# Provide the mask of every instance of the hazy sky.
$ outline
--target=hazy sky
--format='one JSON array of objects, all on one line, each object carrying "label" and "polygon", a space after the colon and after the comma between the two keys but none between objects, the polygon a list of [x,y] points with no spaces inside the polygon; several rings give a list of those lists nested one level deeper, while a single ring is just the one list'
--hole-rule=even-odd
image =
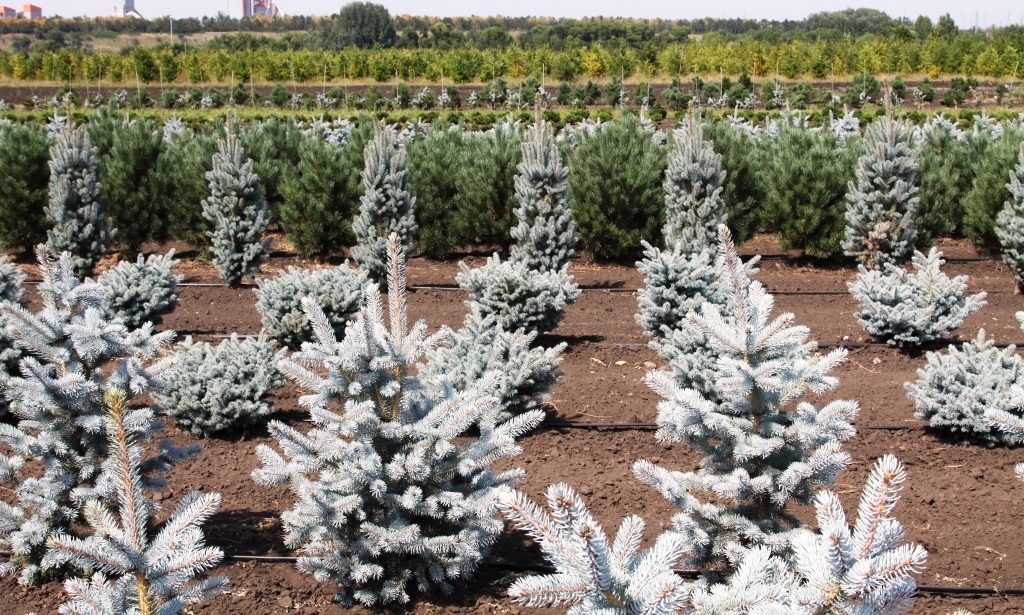
[{"label": "hazy sky", "polygon": [[[563,0],[559,2],[548,0],[476,0],[472,2],[448,0],[382,0],[383,4],[394,14],[451,16],[508,14],[565,17],[597,16],[660,17],[664,18],[733,17],[779,19],[798,19],[814,12],[843,9],[853,5],[882,9],[893,17],[927,15],[934,19],[941,14],[950,13],[960,26],[1024,23],[1024,4],[1016,0],[987,0],[969,3],[958,0],[908,0],[864,1],[852,4],[847,0],[795,0],[783,2],[769,2],[750,0],[718,0],[714,2],[692,2],[640,0],[625,2],[618,0]],[[147,18],[169,15],[176,17],[214,15],[219,12],[227,12],[233,16],[240,16],[242,0],[135,0],[137,10]],[[79,16],[109,15],[113,13],[114,0],[34,0],[43,10],[45,15]],[[280,6],[286,14],[328,14],[336,12],[346,0],[280,0]],[[0,0],[0,4],[14,5],[20,8],[24,0]]]}]

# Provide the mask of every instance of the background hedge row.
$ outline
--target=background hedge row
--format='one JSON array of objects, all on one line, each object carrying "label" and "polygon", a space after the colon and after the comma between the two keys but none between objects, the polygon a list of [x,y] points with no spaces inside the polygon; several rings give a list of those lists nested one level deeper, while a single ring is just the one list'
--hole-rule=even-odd
[{"label": "background hedge row", "polygon": [[[705,133],[722,157],[727,176],[724,194],[733,233],[740,242],[758,232],[775,233],[785,245],[819,258],[836,255],[843,229],[846,191],[860,153],[859,139],[849,138],[844,146],[831,130],[782,129],[778,134],[755,136],[724,121],[710,119]],[[89,116],[87,128],[102,165],[101,181],[120,246],[131,255],[146,241],[180,240],[204,248],[209,224],[201,215],[201,201],[208,193],[207,172],[224,124],[194,123],[190,129],[171,123],[169,129],[148,118],[131,119],[103,110]],[[440,258],[462,249],[508,250],[514,215],[514,178],[521,155],[522,126],[510,118],[481,133],[443,122],[410,125],[404,132],[420,230],[419,251]],[[346,128],[275,117],[237,127],[246,153],[253,159],[272,210],[272,226],[284,231],[302,255],[339,253],[354,242],[350,224],[359,207],[364,146],[373,133],[373,118],[363,117]],[[628,113],[624,120],[576,129],[561,141],[570,172],[570,194],[584,249],[593,258],[629,262],[640,254],[641,240],[658,243],[663,219],[663,176],[670,142]],[[1024,137],[1019,122],[1006,121],[995,131],[966,131],[958,138],[932,130],[921,145],[919,233],[925,244],[943,236],[967,236],[983,249],[995,248],[994,219],[1009,194],[1006,185]],[[7,250],[26,249],[45,239],[49,137],[45,126],[28,122],[0,126],[0,246]]]}]

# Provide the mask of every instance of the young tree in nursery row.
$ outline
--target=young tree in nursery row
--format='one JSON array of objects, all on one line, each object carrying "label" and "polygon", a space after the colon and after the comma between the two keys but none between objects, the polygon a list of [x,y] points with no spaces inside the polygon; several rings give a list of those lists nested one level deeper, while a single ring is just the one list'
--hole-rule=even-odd
[{"label": "young tree in nursery row", "polygon": [[184,497],[154,537],[149,534],[150,517],[158,508],[158,504],[145,495],[144,453],[131,423],[150,421],[145,411],[129,409],[126,392],[110,388],[104,396],[107,413],[103,420],[109,456],[92,498],[85,504],[84,515],[93,533],[83,538],[61,532],[49,536],[43,566],[50,569],[68,565],[92,573],[90,578],[71,578],[64,583],[69,600],[61,606],[60,612],[67,615],[179,615],[187,606],[215,597],[228,587],[228,579],[222,576],[195,579],[205,571],[217,565],[224,558],[221,549],[204,545],[202,526],[216,511],[220,503],[220,494],[194,491]]},{"label": "young tree in nursery row", "polygon": [[26,352],[19,342],[11,325],[8,305],[22,305],[26,295],[22,286],[26,278],[25,274],[16,266],[8,261],[6,255],[0,255],[0,418],[9,412],[9,388],[8,379],[18,374],[19,364]]},{"label": "young tree in nursery row", "polygon": [[1003,262],[1010,268],[1016,278],[1018,288],[1024,288],[1024,143],[1021,143],[1017,164],[1010,174],[1010,180],[1007,186],[1011,197],[1005,203],[997,218],[995,231],[1000,243]]},{"label": "young tree in nursery row", "polygon": [[912,261],[914,274],[889,262],[882,270],[870,269],[860,266],[856,280],[847,284],[851,294],[858,302],[861,310],[854,315],[868,333],[895,346],[918,346],[924,343],[940,339],[960,326],[965,318],[985,305],[986,292],[965,296],[967,276],[948,277],[941,271],[942,253],[933,247],[927,255],[915,251]]},{"label": "young tree in nursery row", "polygon": [[[659,405],[657,439],[667,443],[684,442],[707,455],[696,472],[676,472],[640,460],[633,466],[636,476],[657,489],[682,511],[673,518],[673,530],[681,533],[694,548],[687,557],[686,564],[703,568],[734,562],[751,549],[763,546],[776,554],[788,551],[798,523],[787,507],[791,502],[810,503],[815,488],[830,485],[850,460],[840,444],[855,434],[851,422],[858,412],[857,403],[838,399],[820,408],[799,400],[809,391],[820,394],[836,387],[837,379],[827,374],[846,359],[844,348],[820,357],[811,356],[814,345],[806,343],[808,328],[792,325],[792,313],[767,321],[774,301],[759,282],[749,280],[724,225],[718,228],[721,253],[720,275],[725,278],[730,317],[726,317],[716,305],[706,302],[699,313],[688,317],[705,334],[719,354],[716,390],[720,403],[708,399],[698,391],[681,387],[670,371],[651,372],[646,381],[664,399]],[[694,491],[716,496],[720,502],[713,504],[696,498]]]},{"label": "young tree in nursery row", "polygon": [[702,251],[715,244],[718,226],[726,221],[725,206],[722,196],[726,172],[722,170],[721,156],[715,153],[712,144],[704,139],[702,125],[691,118],[687,126],[674,132],[674,146],[669,155],[664,184],[665,198],[665,225],[663,231],[666,246],[671,249],[678,245],[684,253],[690,254]]},{"label": "young tree in nursery row", "polygon": [[850,527],[838,497],[830,491],[819,492],[814,500],[819,532],[802,528],[792,531],[792,551],[785,556],[773,555],[767,547],[757,547],[737,556],[724,580],[710,583],[706,580],[686,581],[673,570],[692,550],[701,548],[690,536],[670,530],[659,535],[653,547],[640,551],[646,523],[638,516],[625,517],[614,540],[610,540],[577,493],[565,484],[552,485],[547,491],[550,515],[522,494],[506,488],[498,501],[502,513],[537,542],[557,573],[518,579],[509,591],[515,601],[530,607],[552,607],[569,604],[571,614],[600,613],[607,615],[738,615],[750,613],[812,615],[827,613],[856,613],[864,615],[900,615],[916,595],[917,585],[913,576],[922,570],[927,554],[920,545],[902,544],[904,533],[898,521],[891,517],[907,472],[894,456],[886,455],[878,460],[863,490],[854,526]]},{"label": "young tree in nursery row", "polygon": [[917,151],[913,148],[911,125],[907,122],[897,120],[888,115],[869,125],[865,139],[865,152],[859,158],[855,182],[850,181],[847,200],[845,239],[842,244],[844,254],[857,258],[859,263],[870,269],[881,269],[888,263],[902,260],[913,252],[916,238],[915,217],[918,205],[917,168]]},{"label": "young tree in nursery row", "polygon": [[379,125],[374,137],[366,146],[364,155],[365,159],[362,173],[363,189],[358,215],[352,225],[356,243],[352,250],[352,257],[376,284],[385,284],[387,275],[387,243],[390,234],[397,234],[402,251],[409,257],[414,249],[417,229],[415,213],[416,203],[410,183],[410,177],[405,162],[406,156],[405,149],[397,143],[397,133],[391,126]]},{"label": "young tree in nursery row", "polygon": [[357,211],[361,189],[359,185],[359,171],[362,167],[362,149],[358,165],[348,151],[356,147],[356,141],[351,141],[342,148],[328,143],[318,128],[313,134],[302,136],[298,147],[297,162],[283,173],[280,189],[283,202],[280,207],[280,224],[287,237],[302,257],[317,253],[337,253],[344,246],[352,244],[352,221]]},{"label": "young tree in nursery row", "polygon": [[568,256],[574,252],[578,236],[571,211],[566,200],[558,197],[565,194],[567,181],[557,148],[546,127],[542,124],[532,129],[527,142],[523,144],[524,162],[519,165],[520,174],[516,178],[516,196],[521,200],[516,212],[519,221],[514,234],[523,238],[523,243],[516,245],[509,259],[503,262],[496,253],[483,266],[472,270],[462,262],[456,280],[462,287],[470,292],[470,304],[484,317],[495,316],[497,325],[508,331],[524,330],[528,334],[543,333],[554,329],[564,316],[564,306],[575,302],[580,292],[569,272]]},{"label": "young tree in nursery row", "polygon": [[69,252],[74,256],[76,273],[87,277],[109,249],[113,234],[107,213],[106,202],[100,191],[100,169],[95,148],[90,147],[88,134],[84,127],[68,127],[58,132],[50,149],[50,201],[44,212],[51,227],[47,233],[47,247],[53,253]]},{"label": "young tree in nursery row", "polygon": [[500,423],[499,374],[491,372],[462,390],[433,386],[411,373],[419,358],[443,342],[444,334],[426,335],[424,321],[409,327],[405,291],[405,257],[395,234],[389,243],[388,320],[377,286],[366,285],[366,305],[341,342],[315,303],[306,298],[303,304],[318,340],[280,364],[283,372],[309,392],[299,402],[310,411],[315,426],[307,435],[274,420],[269,431],[280,441],[284,456],[264,444],[256,449],[263,466],[252,473],[259,484],[290,485],[299,499],[292,510],[282,514],[287,546],[301,550],[299,569],[338,583],[337,599],[346,604],[384,605],[409,602],[409,589],[454,591],[453,581],[471,576],[504,527],[493,515],[498,488],[519,480],[522,470],[492,471],[492,462],[522,452],[514,440],[543,420],[543,412],[535,409]]},{"label": "young tree in nursery row", "polygon": [[0,184],[0,248],[6,250],[21,249],[30,252],[35,245],[46,239],[47,221],[44,212],[48,199],[49,168],[48,164],[50,140],[44,128],[38,124],[16,123],[0,129],[0,168],[3,174]]},{"label": "young tree in nursery row", "polygon": [[[131,330],[118,320],[105,319],[100,286],[92,281],[80,282],[74,272],[73,256],[65,252],[55,261],[43,250],[38,252],[42,282],[38,288],[45,305],[37,315],[11,303],[4,306],[19,344],[32,353],[21,361],[21,376],[9,379],[8,387],[17,424],[0,423],[0,482],[11,484],[15,500],[0,503],[0,548],[11,553],[11,560],[0,564],[0,575],[21,571],[19,582],[26,584],[36,579],[44,566],[45,538],[53,532],[69,532],[81,519],[84,501],[103,486],[99,479],[103,459],[109,455],[103,396],[115,389],[123,392],[128,402],[162,386],[161,376],[174,362],[162,352],[175,333],[169,332],[154,333],[150,322]],[[166,439],[155,456],[142,465],[147,475],[165,472],[170,463],[196,451],[194,447],[177,449]],[[133,409],[132,419],[126,425],[133,437],[150,441],[160,426],[150,408]],[[43,469],[41,476],[22,474],[28,459],[38,462]],[[161,485],[157,478],[146,478],[150,484]]]},{"label": "young tree in nursery row", "polygon": [[542,120],[528,129],[521,147],[523,160],[518,164],[514,182],[516,199],[519,205],[515,212],[517,223],[511,230],[510,235],[516,242],[511,251],[510,261],[525,263],[529,268],[541,271],[567,271],[579,238],[578,230],[570,206],[568,172],[554,138],[552,127]]},{"label": "young tree in nursery row", "polygon": [[245,157],[239,138],[229,129],[226,138],[218,144],[218,153],[213,155],[213,170],[207,174],[211,193],[203,202],[203,216],[214,225],[208,234],[211,244],[213,263],[220,273],[221,278],[231,285],[237,285],[246,277],[256,273],[269,248],[269,241],[264,242],[262,236],[269,223],[269,207],[263,195],[258,176],[253,171],[253,161]]},{"label": "young tree in nursery row", "polygon": [[569,184],[574,218],[579,227],[581,243],[593,258],[612,260],[632,259],[640,254],[642,240],[658,242],[664,198],[662,184],[666,163],[664,147],[652,141],[652,134],[643,129],[638,118],[626,117],[623,121],[602,124],[591,133],[580,131],[579,146],[568,154]]},{"label": "young tree in nursery row", "polygon": [[786,121],[782,126],[777,136],[770,139],[762,152],[764,163],[762,167],[765,230],[776,233],[783,247],[789,249],[802,249],[807,255],[822,258],[829,257],[839,251],[844,229],[844,200],[848,182],[852,177],[858,153],[856,147],[842,147],[832,132],[810,130],[803,122]]}]

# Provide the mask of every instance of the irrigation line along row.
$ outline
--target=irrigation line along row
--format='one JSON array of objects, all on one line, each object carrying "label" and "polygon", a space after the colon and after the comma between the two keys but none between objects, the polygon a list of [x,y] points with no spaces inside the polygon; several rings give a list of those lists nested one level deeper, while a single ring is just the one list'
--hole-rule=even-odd
[{"label": "irrigation line along row", "polygon": [[[540,428],[559,429],[593,429],[630,430],[653,429],[659,428],[659,424],[654,422],[588,422],[566,421],[545,421],[540,424]],[[923,424],[881,424],[879,425],[853,425],[854,429],[867,430],[890,431],[898,431],[923,429],[927,426]]]},{"label": "irrigation line along row", "polygon": [[[817,348],[845,348],[850,349],[873,348],[887,348],[895,350],[900,350],[893,345],[883,342],[817,342]],[[256,339],[259,334],[230,334],[201,330],[178,330],[177,335],[185,336],[202,337],[216,339],[229,339],[234,335],[242,339]],[[649,342],[614,342],[588,341],[584,340],[582,344],[601,347],[632,348],[650,348]],[[919,348],[923,350],[944,350],[951,346],[959,347],[974,340],[954,341],[925,345]],[[1001,343],[993,344],[997,348],[1006,348],[1012,346],[1019,348],[1024,348],[1024,341]]]},{"label": "irrigation line along row", "polygon": [[[917,585],[917,593],[941,595],[994,596],[1024,596],[1024,588],[974,587],[926,585]],[[267,564],[280,563],[297,563],[298,557],[294,556],[271,556],[232,554],[225,554],[223,560],[228,561],[246,562]],[[482,562],[483,566],[514,572],[534,572],[550,574],[557,573],[556,569],[549,566],[534,564],[521,564],[497,562]],[[702,573],[698,570],[683,569],[673,571],[685,578],[698,578]],[[9,560],[10,553],[0,553],[0,557],[5,561]]]},{"label": "irrigation line along row", "polygon": [[[848,291],[838,290],[834,291],[768,290],[770,294],[780,296],[838,296],[849,295]],[[258,285],[249,283],[232,286],[222,283],[184,282],[179,282],[177,287],[218,288],[249,289],[255,289]],[[582,286],[578,289],[585,292],[599,292],[635,294],[644,289],[638,288],[629,288],[594,286]],[[466,292],[464,288],[454,285],[411,285],[406,288],[412,291],[454,291]],[[1015,291],[987,290],[988,295],[1000,294],[1016,295]],[[36,286],[42,283],[38,279],[25,282]]]},{"label": "irrigation line along row", "polygon": [[[838,290],[834,291],[768,290],[770,294],[780,296],[840,296],[849,295],[849,291]],[[584,292],[602,292],[635,294],[645,289],[639,288],[629,288],[594,286],[582,286],[578,289]],[[432,291],[469,292],[457,285],[411,285],[406,288],[411,291]],[[248,284],[232,287],[222,283],[207,283],[183,282],[176,285],[180,287],[205,287],[228,288],[256,288],[256,284]],[[1014,294],[1015,291],[988,290],[986,294]]]}]

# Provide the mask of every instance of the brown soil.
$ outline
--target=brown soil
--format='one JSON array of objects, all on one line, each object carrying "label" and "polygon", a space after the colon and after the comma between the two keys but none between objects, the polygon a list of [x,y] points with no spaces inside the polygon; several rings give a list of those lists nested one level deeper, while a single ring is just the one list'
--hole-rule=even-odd
[{"label": "brown soil", "polygon": [[[920,584],[1012,588],[1024,587],[1024,534],[1020,534],[1024,485],[1014,478],[1013,466],[1024,460],[1024,449],[988,449],[951,442],[920,427],[902,385],[925,363],[924,353],[875,346],[852,349],[848,362],[836,371],[841,386],[823,399],[850,398],[861,404],[858,426],[907,424],[914,428],[898,432],[863,429],[846,445],[854,461],[835,486],[852,518],[864,479],[878,456],[894,452],[908,468],[909,479],[896,513],[911,540],[923,544],[929,553],[928,567],[919,578]],[[644,384],[644,374],[665,362],[649,348],[634,318],[640,276],[631,267],[579,265],[571,271],[586,289],[558,329],[543,342],[566,342],[562,381],[552,390],[551,411],[556,419],[592,422],[654,421],[658,397]],[[528,471],[521,489],[538,500],[551,482],[566,481],[578,489],[610,533],[626,514],[639,514],[649,522],[648,541],[669,523],[673,510],[665,500],[632,477],[631,464],[641,457],[676,469],[695,469],[700,456],[684,447],[658,444],[651,430],[540,429],[522,440],[524,454],[512,462]],[[223,507],[208,525],[208,541],[233,554],[290,555],[282,542],[279,514],[293,505],[289,491],[258,486],[248,477],[257,464],[254,449],[260,443],[276,444],[263,429],[224,438],[204,440],[205,454],[175,470],[165,491],[156,496],[170,509],[184,493],[196,489],[222,493]],[[776,295],[776,313],[791,311],[820,343],[870,341],[854,319],[855,304],[844,290],[855,271],[847,265],[808,261],[783,253],[768,239],[761,237],[744,246],[743,253],[764,252],[759,279]],[[287,563],[226,562],[217,571],[232,578],[231,593],[192,610],[199,614],[341,613],[345,610],[331,603],[332,585],[319,584]],[[969,274],[971,291],[989,291],[989,304],[965,323],[957,337],[968,339],[982,326],[999,342],[1024,342],[1013,313],[1024,308],[1009,271],[997,261],[955,260],[978,256],[963,242],[945,242],[949,274]],[[159,326],[193,334],[259,332],[260,325],[251,288],[183,287],[181,304]],[[418,597],[408,611],[420,614],[447,612],[497,613],[546,612],[515,606],[504,593],[515,574],[486,566],[455,598]],[[430,288],[410,292],[411,316],[426,319],[431,327],[459,325],[465,313],[462,291]],[[1022,612],[1024,596],[975,598],[931,595],[920,598],[910,613],[949,613],[962,606],[976,613]],[[0,589],[6,599],[0,613],[54,613],[63,596],[56,582],[23,590],[11,579],[2,579]],[[457,264],[416,258],[409,265],[410,286],[453,286]],[[515,563],[542,564],[538,551],[519,534],[509,533],[496,548],[493,560]],[[297,404],[298,388],[288,384],[272,394],[278,419],[297,425],[306,417]],[[189,261],[184,268],[190,282],[216,282],[216,274],[206,265]],[[268,271],[310,263],[279,254],[267,266]],[[168,431],[178,443],[193,440],[172,427]],[[802,510],[799,516],[811,521],[811,510]]]}]

